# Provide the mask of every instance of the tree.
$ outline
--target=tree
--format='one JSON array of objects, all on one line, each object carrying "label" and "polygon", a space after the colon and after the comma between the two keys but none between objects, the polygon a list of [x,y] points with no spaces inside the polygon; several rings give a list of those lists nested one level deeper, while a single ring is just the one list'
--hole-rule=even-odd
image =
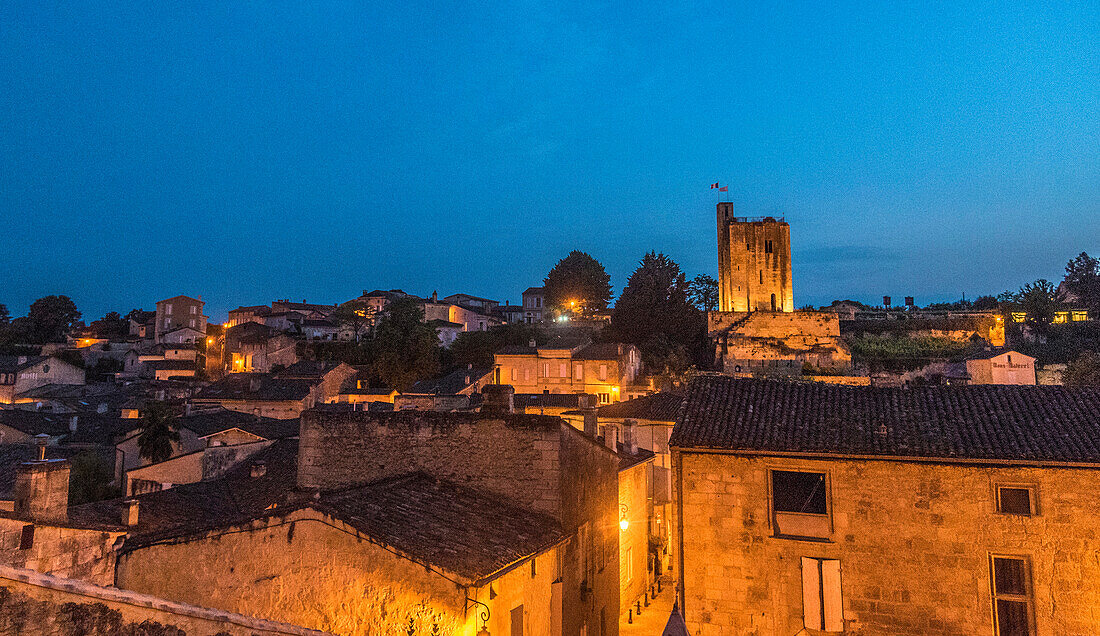
[{"label": "tree", "polygon": [[719,292],[718,281],[706,274],[698,274],[688,285],[688,296],[691,302],[699,309],[703,311],[713,311],[717,309],[719,300]]},{"label": "tree", "polygon": [[403,391],[408,390],[416,381],[434,376],[440,369],[440,356],[437,330],[424,322],[423,311],[415,298],[399,298],[389,304],[386,315],[381,319],[375,330],[371,343],[372,372],[388,387]]},{"label": "tree", "polygon": [[1043,278],[1025,285],[1016,294],[1014,300],[1020,310],[1026,313],[1026,323],[1039,333],[1045,333],[1052,322],[1057,304],[1055,298],[1055,288],[1053,284]]},{"label": "tree", "polygon": [[993,310],[997,309],[999,302],[995,296],[989,295],[984,295],[978,297],[973,303],[973,310]]},{"label": "tree", "polygon": [[155,402],[150,404],[144,416],[143,426],[138,441],[141,457],[150,460],[153,464],[165,461],[173,455],[173,442],[180,441],[180,435],[175,426],[175,419],[168,407],[162,402]]},{"label": "tree", "polygon": [[678,265],[664,254],[648,252],[631,275],[615,307],[608,336],[621,341],[638,345],[642,351],[645,364],[653,370],[674,374],[682,373],[691,362],[704,363],[707,353],[705,315],[688,301],[688,283]]},{"label": "tree", "polygon": [[121,338],[127,336],[129,332],[129,325],[128,320],[124,318],[117,313],[112,311],[107,313],[103,318],[92,322],[90,326],[97,337],[104,338]]},{"label": "tree", "polygon": [[332,320],[338,324],[349,328],[353,333],[356,342],[360,341],[362,337],[374,323],[375,309],[366,300],[355,299],[339,306],[331,316]]},{"label": "tree", "polygon": [[454,364],[458,366],[474,365],[476,367],[491,367],[494,362],[494,354],[502,348],[509,345],[526,345],[533,340],[540,343],[545,342],[545,338],[538,327],[524,323],[516,323],[491,328],[485,331],[472,331],[460,333],[451,345],[450,349]]},{"label": "tree", "polygon": [[29,324],[31,342],[38,344],[64,341],[65,337],[81,319],[81,314],[74,303],[69,297],[62,295],[51,295],[38,299],[31,304],[27,317]]},{"label": "tree", "polygon": [[8,309],[4,304],[0,303],[0,328],[4,327],[8,325],[10,321],[10,314]]},{"label": "tree", "polygon": [[1089,351],[1083,353],[1074,361],[1068,363],[1062,375],[1063,385],[1073,387],[1081,387],[1085,386],[1100,387],[1100,354]]},{"label": "tree", "polygon": [[1064,288],[1078,298],[1080,302],[1090,309],[1100,310],[1100,259],[1090,257],[1087,253],[1083,253],[1068,262],[1065,269]]},{"label": "tree", "polygon": [[547,306],[558,310],[579,309],[583,311],[603,310],[607,308],[612,296],[610,277],[600,263],[587,253],[574,250],[556,264],[544,279],[544,290]]},{"label": "tree", "polygon": [[118,488],[112,485],[114,478],[112,467],[104,458],[94,451],[88,450],[79,453],[70,460],[71,465],[69,495],[69,505],[76,505],[111,498],[118,496]]}]

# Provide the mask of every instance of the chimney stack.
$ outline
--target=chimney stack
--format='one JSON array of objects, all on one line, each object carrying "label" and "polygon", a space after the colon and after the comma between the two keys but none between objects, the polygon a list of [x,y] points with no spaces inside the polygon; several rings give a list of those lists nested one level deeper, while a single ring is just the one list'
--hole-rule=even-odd
[{"label": "chimney stack", "polygon": [[78,427],[79,417],[78,415],[72,415],[69,420],[69,426],[68,426],[70,433],[75,433]]},{"label": "chimney stack", "polygon": [[632,455],[636,455],[638,451],[637,436],[637,421],[630,419],[623,421],[623,427],[622,432],[624,451]]},{"label": "chimney stack", "polygon": [[482,390],[484,400],[481,409],[481,413],[492,413],[497,414],[510,413],[514,413],[514,395],[515,391],[513,386],[505,384],[491,384],[485,386]]},{"label": "chimney stack", "polygon": [[266,465],[264,461],[260,460],[255,462],[251,465],[250,472],[250,477],[254,478],[263,477],[266,473]]},{"label": "chimney stack", "polygon": [[122,510],[122,524],[128,527],[133,527],[137,525],[139,517],[139,509],[140,505],[138,499],[129,499],[124,502],[124,506]]},{"label": "chimney stack", "polygon": [[260,388],[261,384],[261,378],[253,374],[249,379],[249,391],[253,393],[258,392]]},{"label": "chimney stack", "polygon": [[33,521],[63,523],[67,521],[70,466],[68,460],[45,460],[45,452],[48,435],[40,434],[35,437],[38,454],[37,460],[20,464],[16,469],[14,489],[14,513],[19,517]]},{"label": "chimney stack", "polygon": [[604,425],[604,444],[611,450],[617,452],[618,448],[618,438],[619,428],[618,424],[610,423]]},{"label": "chimney stack", "polygon": [[598,412],[594,402],[593,396],[589,394],[581,395],[580,401],[582,402],[581,408],[583,415],[583,429],[584,433],[594,439],[598,436]]}]

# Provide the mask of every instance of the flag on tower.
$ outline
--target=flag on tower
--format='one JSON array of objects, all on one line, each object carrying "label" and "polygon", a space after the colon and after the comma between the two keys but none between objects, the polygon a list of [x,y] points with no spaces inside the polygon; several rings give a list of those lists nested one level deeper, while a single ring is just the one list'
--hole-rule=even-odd
[{"label": "flag on tower", "polygon": [[718,189],[721,192],[728,192],[728,186],[724,186]]},{"label": "flag on tower", "polygon": [[719,184],[720,183],[716,182],[712,184],[711,183],[710,189],[715,189],[719,188]]}]

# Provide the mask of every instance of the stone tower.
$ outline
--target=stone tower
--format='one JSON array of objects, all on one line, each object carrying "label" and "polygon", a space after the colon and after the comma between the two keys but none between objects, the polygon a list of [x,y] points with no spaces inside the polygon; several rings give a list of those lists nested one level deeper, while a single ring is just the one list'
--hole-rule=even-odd
[{"label": "stone tower", "polygon": [[717,204],[717,221],[719,264],[719,312],[771,311],[788,312],[794,311],[789,225],[784,221],[769,217],[758,218],[734,217],[733,202],[722,202]]}]

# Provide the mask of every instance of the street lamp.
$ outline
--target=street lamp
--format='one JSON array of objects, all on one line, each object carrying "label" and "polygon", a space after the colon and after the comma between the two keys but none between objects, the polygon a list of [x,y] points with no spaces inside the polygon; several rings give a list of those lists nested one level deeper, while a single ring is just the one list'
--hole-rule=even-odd
[{"label": "street lamp", "polygon": [[621,531],[625,531],[629,528],[628,511],[628,507],[624,504],[620,504],[620,515],[619,526]]}]

